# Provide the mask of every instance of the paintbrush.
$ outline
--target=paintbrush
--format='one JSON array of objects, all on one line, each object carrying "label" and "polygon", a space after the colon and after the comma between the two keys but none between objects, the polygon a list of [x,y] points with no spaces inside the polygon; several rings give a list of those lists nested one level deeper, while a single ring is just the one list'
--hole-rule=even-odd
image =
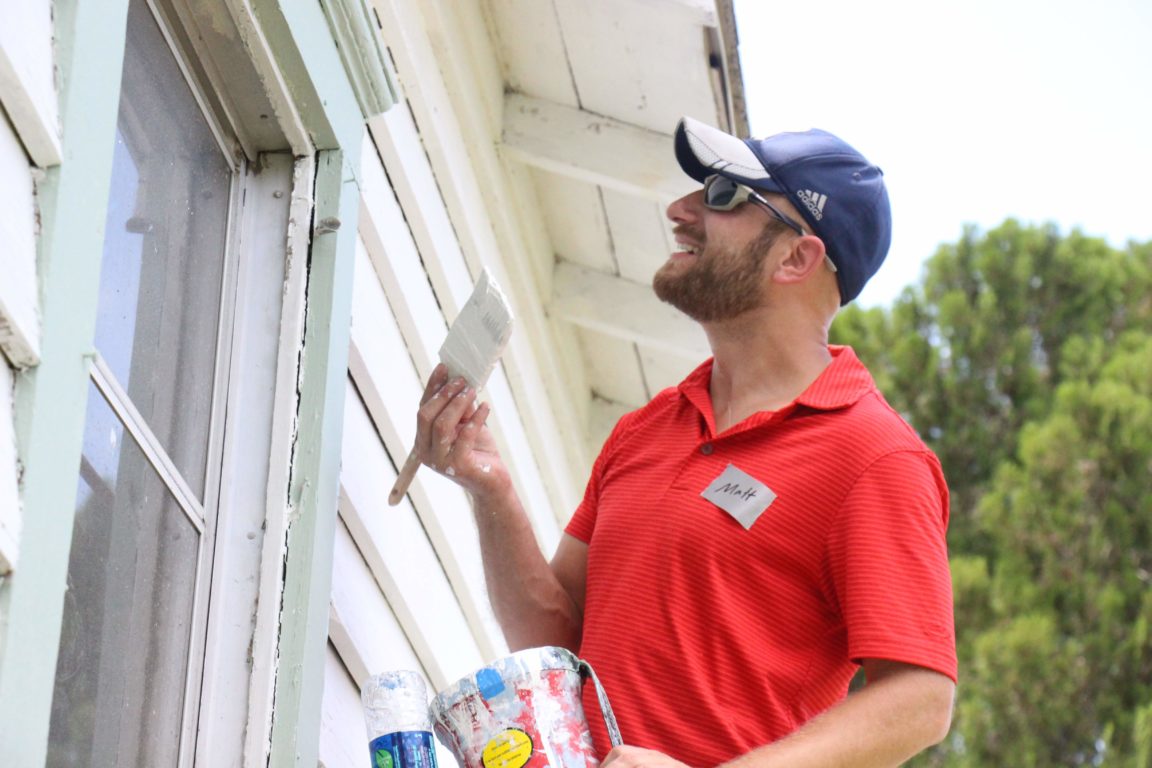
[{"label": "paintbrush", "polygon": [[[471,295],[452,324],[439,352],[441,362],[445,364],[451,377],[463,377],[477,392],[483,387],[506,346],[512,332],[513,316],[507,300],[497,284],[485,267]],[[415,446],[412,448],[387,499],[390,506],[395,506],[405,496],[420,464]]]}]

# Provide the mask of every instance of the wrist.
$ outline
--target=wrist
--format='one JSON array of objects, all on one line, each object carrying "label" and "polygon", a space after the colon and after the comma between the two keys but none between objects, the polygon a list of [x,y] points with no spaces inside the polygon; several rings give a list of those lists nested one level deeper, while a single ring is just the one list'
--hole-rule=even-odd
[{"label": "wrist", "polygon": [[472,498],[474,505],[478,507],[499,506],[506,504],[508,498],[514,494],[511,478],[503,464],[481,465],[479,474],[469,483],[465,489]]}]

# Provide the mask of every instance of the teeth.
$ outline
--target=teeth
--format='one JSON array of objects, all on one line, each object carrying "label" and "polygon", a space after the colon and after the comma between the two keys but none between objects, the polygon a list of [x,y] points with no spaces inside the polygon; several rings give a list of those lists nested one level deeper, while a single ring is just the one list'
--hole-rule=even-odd
[{"label": "teeth", "polygon": [[688,253],[694,255],[698,255],[698,248],[692,246],[680,244],[680,251]]}]

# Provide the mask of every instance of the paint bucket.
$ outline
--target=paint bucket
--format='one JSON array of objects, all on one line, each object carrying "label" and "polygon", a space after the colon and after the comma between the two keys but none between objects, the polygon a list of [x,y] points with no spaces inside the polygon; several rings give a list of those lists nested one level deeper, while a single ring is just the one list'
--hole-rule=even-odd
[{"label": "paint bucket", "polygon": [[596,689],[601,711],[613,746],[622,743],[610,705],[590,665],[562,647],[545,647],[524,650],[499,660],[450,686],[434,698],[430,707],[436,737],[453,752],[461,768],[598,768],[597,759],[582,704],[581,693],[585,680],[591,680]]}]

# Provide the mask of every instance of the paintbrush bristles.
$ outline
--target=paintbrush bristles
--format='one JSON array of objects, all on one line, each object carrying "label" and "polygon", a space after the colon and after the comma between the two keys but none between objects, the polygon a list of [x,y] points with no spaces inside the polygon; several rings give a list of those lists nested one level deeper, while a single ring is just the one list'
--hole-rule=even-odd
[{"label": "paintbrush bristles", "polygon": [[453,323],[440,350],[440,359],[448,368],[451,375],[464,377],[474,388],[482,388],[507,344],[511,333],[513,319],[510,306],[498,286],[485,268],[468,300]]},{"label": "paintbrush bristles", "polygon": [[[451,376],[461,376],[473,387],[478,390],[484,386],[508,342],[512,332],[513,318],[510,306],[499,287],[485,268],[476,284],[472,293],[453,323],[439,353]],[[413,448],[400,470],[396,481],[388,497],[388,505],[395,506],[405,496],[419,466],[416,449]]]}]

